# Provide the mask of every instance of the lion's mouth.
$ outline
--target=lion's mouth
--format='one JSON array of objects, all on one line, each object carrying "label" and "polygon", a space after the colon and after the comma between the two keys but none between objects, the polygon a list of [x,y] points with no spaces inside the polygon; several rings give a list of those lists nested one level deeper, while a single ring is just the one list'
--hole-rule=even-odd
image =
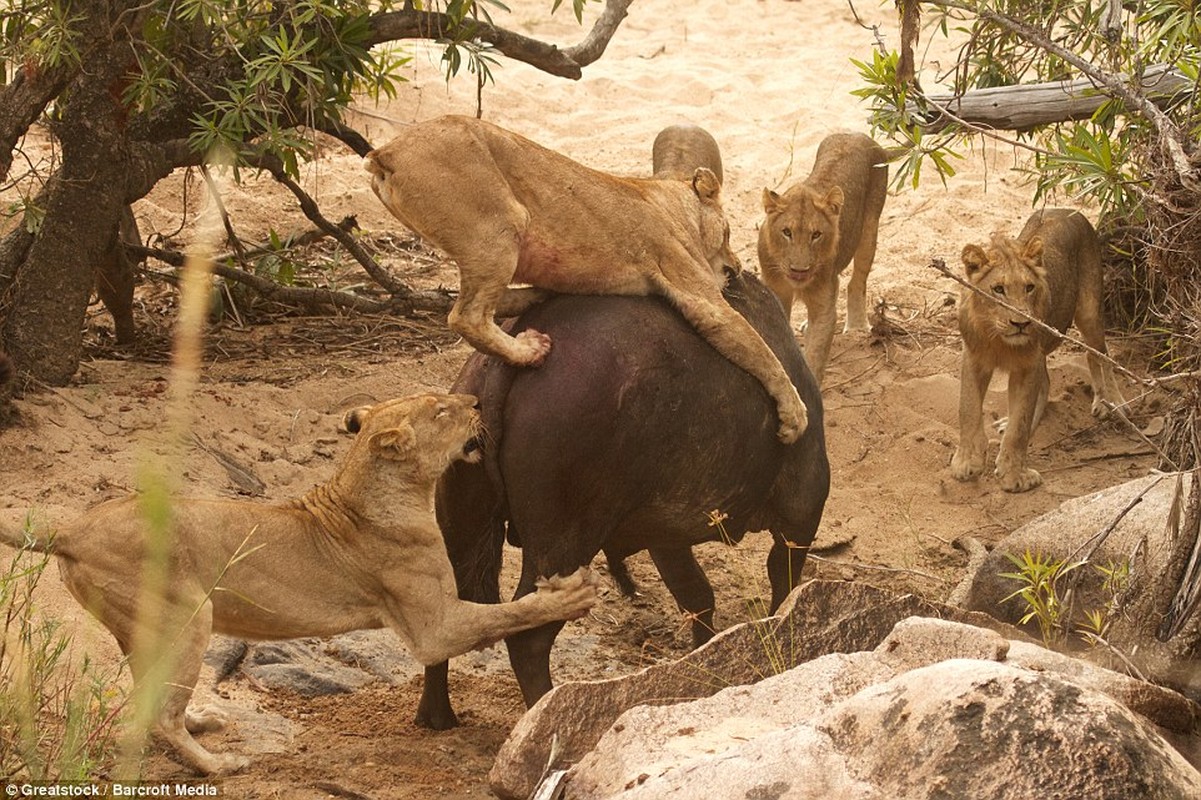
[{"label": "lion's mouth", "polygon": [[484,439],[482,435],[478,435],[468,440],[464,445],[462,449],[462,454],[463,460],[469,463],[476,463],[481,460],[484,448]]},{"label": "lion's mouth", "polygon": [[813,268],[799,269],[790,267],[788,270],[788,276],[791,281],[798,283],[804,283],[809,281],[813,275]]}]

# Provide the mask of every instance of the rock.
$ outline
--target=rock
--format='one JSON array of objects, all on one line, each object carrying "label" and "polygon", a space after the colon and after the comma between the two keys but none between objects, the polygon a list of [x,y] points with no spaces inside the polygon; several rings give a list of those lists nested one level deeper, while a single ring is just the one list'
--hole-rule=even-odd
[{"label": "rock", "polygon": [[[823,655],[871,650],[884,641],[897,623],[910,616],[945,617],[1008,629],[986,616],[927,602],[911,595],[897,596],[863,583],[812,581],[795,589],[775,617],[730,628],[678,661],[653,666],[628,676],[604,681],[569,683],[553,688],[519,722],[500,751],[489,778],[495,791],[503,797],[529,797],[550,759],[552,742],[556,742],[558,759],[567,763],[575,762],[589,752],[622,712],[639,705],[657,705],[710,696],[728,687],[751,684]],[[988,652],[1003,645],[995,641],[974,644],[973,654]]]},{"label": "rock", "polygon": [[[1056,561],[1079,561],[1094,537],[1112,525],[1129,506],[1128,512],[1089,558],[1090,563],[1070,573],[1076,584],[1072,606],[1076,612],[1068,629],[1076,630],[1086,612],[1105,609],[1114,599],[1114,592],[1104,586],[1104,575],[1095,566],[1130,565],[1127,587],[1121,593],[1122,613],[1110,615],[1112,622],[1105,639],[1146,673],[1196,698],[1201,697],[1201,673],[1194,658],[1201,652],[1201,615],[1196,615],[1167,646],[1155,637],[1166,605],[1155,598],[1170,560],[1167,523],[1176,493],[1176,475],[1152,475],[1069,501],[1014,531],[988,553],[953,593],[953,599],[967,609],[986,613],[1016,625],[1026,610],[1025,604],[1018,598],[1006,600],[1022,584],[1001,574],[1017,571],[1007,554],[1021,557],[1026,551]],[[1188,495],[1189,479],[1185,474],[1183,482],[1184,498]],[[1113,657],[1105,665],[1118,667],[1121,662]],[[1059,591],[1067,587],[1065,578]]]},{"label": "rock", "polygon": [[[914,798],[1051,797],[1078,798],[1189,798],[1201,796],[1201,775],[1143,718],[1115,699],[1110,689],[1131,695],[1133,680],[1021,642],[1009,642],[991,630],[935,619],[905,619],[871,652],[826,655],[750,686],[729,687],[707,698],[665,706],[641,705],[624,712],[591,750],[567,772],[568,796],[579,799],[622,797],[631,799],[717,797],[891,800]],[[1197,709],[1185,699],[1157,687],[1149,688],[1173,697],[1161,719],[1193,732]],[[495,785],[500,796],[516,796]],[[563,717],[565,731],[574,722]],[[1158,714],[1154,703],[1144,708]]]}]

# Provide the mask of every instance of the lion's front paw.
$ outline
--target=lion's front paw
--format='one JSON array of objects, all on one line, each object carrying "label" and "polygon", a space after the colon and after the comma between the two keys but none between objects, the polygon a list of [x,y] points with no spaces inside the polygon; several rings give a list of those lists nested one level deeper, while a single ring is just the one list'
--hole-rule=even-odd
[{"label": "lion's front paw", "polygon": [[558,607],[562,619],[576,619],[586,615],[598,599],[599,582],[588,567],[582,567],[568,576],[555,576],[539,579],[537,583],[537,591],[540,596],[549,596]]},{"label": "lion's front paw", "polygon": [[984,459],[983,454],[975,455],[968,452],[961,447],[955,451],[950,466],[952,477],[959,481],[966,481],[976,478],[982,474],[984,469]]},{"label": "lion's front paw", "polygon": [[541,365],[551,350],[552,341],[550,336],[533,329],[526,329],[515,336],[514,358],[510,362],[517,366],[537,367]]},{"label": "lion's front paw", "polygon": [[996,473],[1003,491],[1014,493],[1019,493],[1031,490],[1041,485],[1042,481],[1041,475],[1036,470],[1028,468],[1022,468],[1001,472],[999,469]]},{"label": "lion's front paw", "polygon": [[797,441],[807,428],[808,424],[807,409],[804,403],[798,399],[795,405],[789,402],[788,406],[781,405],[778,410],[780,424],[777,433],[777,437],[783,444],[790,445]]}]

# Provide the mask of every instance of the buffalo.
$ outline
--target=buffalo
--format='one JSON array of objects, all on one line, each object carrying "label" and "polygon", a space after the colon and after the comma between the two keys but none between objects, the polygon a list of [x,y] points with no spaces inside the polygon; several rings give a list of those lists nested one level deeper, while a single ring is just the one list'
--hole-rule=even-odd
[{"label": "buffalo", "polygon": [[[758,382],[719,354],[666,302],[654,297],[556,296],[513,321],[512,333],[530,326],[551,335],[555,348],[540,369],[515,368],[477,353],[469,357],[452,391],[477,395],[489,437],[481,463],[453,465],[439,482],[437,512],[462,599],[498,603],[503,538],[522,548],[522,571],[516,597],[532,592],[538,575],[569,574],[603,550],[611,563],[645,549],[680,607],[694,616],[693,639],[698,646],[712,635],[714,591],[692,553],[691,546],[720,537],[708,514],[716,509],[725,517],[721,529],[735,542],[750,530],[770,530],[774,540],[767,562],[774,611],[799,580],[808,549],[817,532],[830,485],[820,393],[777,299],[756,277],[743,273],[729,277],[725,297],[755,328],[779,358],[809,410],[809,426],[791,446],[777,441],[775,404]],[[553,623],[507,638],[509,658],[528,706],[552,688],[548,656],[562,623]],[[448,691],[446,663],[428,668],[416,722],[439,730],[457,726]]]}]

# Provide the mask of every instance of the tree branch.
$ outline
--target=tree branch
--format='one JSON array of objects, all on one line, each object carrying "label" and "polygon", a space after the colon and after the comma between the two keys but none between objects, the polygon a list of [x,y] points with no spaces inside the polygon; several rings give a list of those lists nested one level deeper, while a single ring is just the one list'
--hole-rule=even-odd
[{"label": "tree branch", "polygon": [[632,0],[606,0],[606,7],[588,35],[579,44],[565,49],[480,21],[465,22],[458,25],[446,14],[408,9],[378,14],[372,17],[370,25],[372,32],[365,44],[372,46],[395,40],[416,38],[438,40],[463,32],[465,24],[471,38],[488,44],[507,57],[526,63],[550,74],[575,80],[582,78],[582,68],[600,57],[624,17]]},{"label": "tree branch", "polygon": [[18,70],[12,82],[0,88],[0,183],[7,178],[12,164],[12,152],[20,139],[52,100],[62,92],[78,72],[78,68],[64,62],[58,66],[42,69],[34,65],[27,65]]},{"label": "tree branch", "polygon": [[[407,314],[414,310],[444,311],[450,307],[450,293],[443,291],[409,292],[398,307],[397,298],[378,300],[324,287],[290,287],[281,285],[269,279],[215,260],[213,267],[213,273],[227,280],[247,286],[266,299],[292,306],[337,308],[367,313],[398,313]],[[139,259],[153,258],[178,269],[183,267],[187,256],[180,252],[125,243],[125,251]]]},{"label": "tree branch", "polygon": [[373,279],[393,295],[399,295],[402,300],[411,292],[409,288],[399,283],[385,270],[361,247],[352,234],[339,228],[336,224],[324,217],[315,201],[294,181],[287,175],[282,161],[272,156],[250,156],[246,163],[263,168],[270,172],[275,179],[293,193],[306,217],[326,233],[339,241]]}]

